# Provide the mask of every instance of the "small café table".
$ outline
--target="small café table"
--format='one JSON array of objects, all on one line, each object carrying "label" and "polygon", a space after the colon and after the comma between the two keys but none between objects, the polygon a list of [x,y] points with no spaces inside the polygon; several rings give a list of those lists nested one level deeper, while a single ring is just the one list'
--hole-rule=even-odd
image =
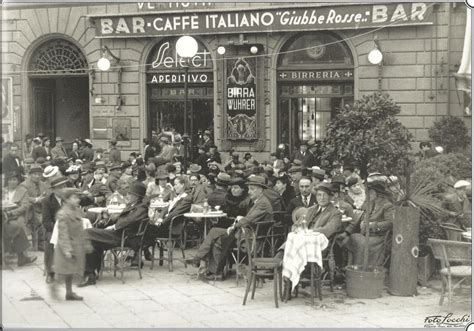
[{"label": "small caf\u00e9 table", "polygon": [[207,234],[208,219],[211,222],[216,222],[221,218],[227,217],[227,214],[219,210],[220,211],[210,211],[205,213],[203,212],[194,212],[186,213],[185,212],[184,217],[195,219],[203,219],[204,221],[204,238],[206,238]]},{"label": "small caf\u00e9 table", "polygon": [[[292,284],[292,291],[296,287],[300,280],[300,276],[308,263],[315,263],[321,270],[323,267],[323,259],[322,252],[328,246],[329,242],[325,235],[321,233],[308,230],[298,229],[297,231],[289,233],[285,245],[284,251],[282,276],[288,278]],[[311,286],[312,294],[311,296],[312,304],[314,304],[314,280],[311,278]],[[311,265],[311,273],[313,279],[314,272],[313,265]]]}]

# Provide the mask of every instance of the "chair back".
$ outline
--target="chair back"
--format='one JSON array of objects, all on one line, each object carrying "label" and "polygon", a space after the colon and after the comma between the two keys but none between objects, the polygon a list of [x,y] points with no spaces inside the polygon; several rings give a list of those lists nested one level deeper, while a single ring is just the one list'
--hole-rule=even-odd
[{"label": "chair back", "polygon": [[429,238],[427,243],[431,246],[433,254],[436,259],[440,260],[442,268],[449,268],[451,262],[471,263],[471,243],[455,241],[436,239]]}]

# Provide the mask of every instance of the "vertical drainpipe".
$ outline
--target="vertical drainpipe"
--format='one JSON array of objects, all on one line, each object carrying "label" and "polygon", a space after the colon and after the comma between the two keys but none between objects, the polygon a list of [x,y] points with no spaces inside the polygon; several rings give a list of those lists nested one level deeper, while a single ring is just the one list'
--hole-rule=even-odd
[{"label": "vertical drainpipe", "polygon": [[450,73],[451,63],[451,49],[450,45],[451,29],[451,12],[453,4],[449,3],[448,4],[448,13],[447,42],[447,76],[448,80],[447,87],[447,114],[449,117],[450,113],[450,91],[451,91],[450,87],[451,77]]}]

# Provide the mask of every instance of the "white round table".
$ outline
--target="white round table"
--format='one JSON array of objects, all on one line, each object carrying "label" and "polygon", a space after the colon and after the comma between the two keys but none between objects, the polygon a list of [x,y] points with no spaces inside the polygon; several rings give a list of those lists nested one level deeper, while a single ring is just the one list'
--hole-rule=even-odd
[{"label": "white round table", "polygon": [[206,213],[200,212],[195,212],[185,213],[184,216],[188,218],[199,219],[203,219],[204,221],[204,238],[206,238],[207,234],[207,222],[209,219],[212,223],[213,220],[217,221],[219,218],[227,217],[227,214],[221,211],[210,211]]}]

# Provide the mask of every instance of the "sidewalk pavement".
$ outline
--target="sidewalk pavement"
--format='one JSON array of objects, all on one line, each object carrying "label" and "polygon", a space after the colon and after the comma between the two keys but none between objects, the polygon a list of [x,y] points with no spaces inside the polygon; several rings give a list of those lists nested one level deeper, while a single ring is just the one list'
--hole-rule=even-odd
[{"label": "sidewalk pavement", "polygon": [[323,301],[316,300],[314,308],[310,304],[310,299],[301,295],[285,303],[281,303],[277,310],[274,305],[272,281],[267,281],[262,288],[257,288],[254,301],[248,298],[246,306],[242,305],[245,288],[245,280],[240,280],[238,287],[232,274],[225,281],[207,282],[196,279],[197,268],[189,266],[185,268],[178,260],[175,264],[175,271],[170,273],[166,264],[160,267],[156,262],[154,270],[150,270],[150,261],[143,268],[143,279],[140,280],[136,269],[125,270],[124,285],[118,277],[114,278],[112,271],[106,270],[97,285],[74,289],[85,301],[64,301],[65,285],[59,285],[60,299],[53,299],[43,274],[42,253],[34,252],[39,258],[33,265],[19,268],[12,262],[13,269],[2,270],[2,323],[5,328],[26,328],[131,327],[135,328],[156,327],[217,327],[221,328],[302,327],[312,328],[331,327],[371,328],[380,327],[425,327],[425,317],[453,313],[453,318],[471,314],[471,297],[464,293],[457,293],[450,308],[446,298],[443,306],[438,306],[441,284],[440,280],[433,280],[427,288],[418,287],[419,296],[403,297],[392,296],[385,291],[382,298],[367,300],[348,298],[344,289],[336,289],[332,294],[327,286],[323,288]]}]

